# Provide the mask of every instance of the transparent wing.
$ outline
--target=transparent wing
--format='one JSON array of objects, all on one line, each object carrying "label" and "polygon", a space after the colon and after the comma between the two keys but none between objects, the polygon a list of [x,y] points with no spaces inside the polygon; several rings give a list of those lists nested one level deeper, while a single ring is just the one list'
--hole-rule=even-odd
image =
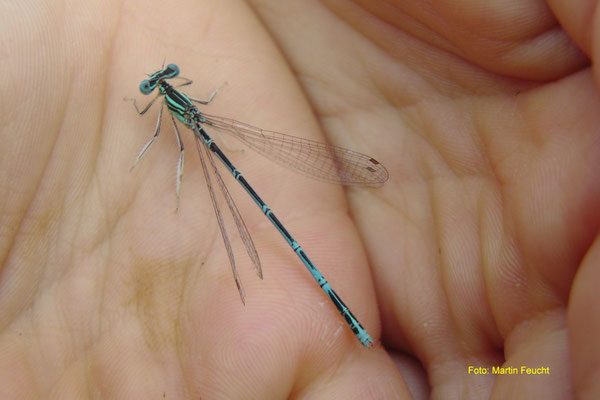
[{"label": "transparent wing", "polygon": [[[197,139],[197,144],[198,152],[202,166],[203,171],[216,217],[222,236],[234,278],[241,299],[244,305],[245,303],[245,293],[243,289],[239,275],[237,271],[234,254],[229,241],[226,229],[216,197],[213,189],[211,177],[204,158],[203,152],[206,151],[203,144]],[[209,157],[208,152],[207,155]]]},{"label": "transparent wing", "polygon": [[248,255],[252,263],[259,278],[263,278],[262,268],[259,256],[254,244],[251,236],[241,215],[222,178],[216,166],[212,152],[208,150],[201,140],[196,136],[197,146],[203,146],[210,162],[217,182],[225,199],[228,206]]},{"label": "transparent wing", "polygon": [[231,119],[207,114],[201,114],[205,124],[226,132],[230,134],[267,158],[283,166],[322,181],[347,185],[380,185],[388,179],[388,173],[385,167],[372,157],[347,149],[289,135],[273,131],[265,130]]}]

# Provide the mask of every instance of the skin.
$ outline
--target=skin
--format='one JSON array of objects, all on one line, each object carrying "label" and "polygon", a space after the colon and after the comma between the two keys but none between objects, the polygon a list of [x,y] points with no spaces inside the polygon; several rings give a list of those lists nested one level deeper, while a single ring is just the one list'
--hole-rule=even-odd
[{"label": "skin", "polygon": [[[600,350],[599,244],[597,233],[600,220],[600,103],[598,71],[600,24],[594,1],[482,1],[254,1],[245,3],[230,1],[183,1],[175,8],[160,2],[94,2],[2,3],[0,13],[2,67],[0,189],[0,388],[1,398],[126,398],[279,399],[452,398],[598,398]],[[180,126],[187,154],[179,210],[175,211],[175,170],[178,151],[169,118],[163,118],[162,134],[132,173],[128,171],[140,148],[153,134],[158,106],[141,119],[123,97],[134,96],[144,105],[138,83],[164,63],[178,63],[182,75],[196,81],[184,91],[202,99],[226,81],[207,111],[263,127],[352,148],[375,157],[389,169],[390,179],[382,188],[340,188],[295,175],[252,153],[225,150],[308,253],[378,344],[370,351],[360,345],[285,242],[235,182],[221,171],[262,256],[264,280],[256,278],[231,221],[228,227],[247,297],[244,307],[235,288],[190,132]],[[469,367],[548,367],[547,374],[485,375],[470,373]]]}]

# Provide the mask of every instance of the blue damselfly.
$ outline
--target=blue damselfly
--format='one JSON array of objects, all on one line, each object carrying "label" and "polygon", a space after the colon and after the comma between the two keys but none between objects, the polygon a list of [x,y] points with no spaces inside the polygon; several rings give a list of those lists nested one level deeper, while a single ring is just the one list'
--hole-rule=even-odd
[{"label": "blue damselfly", "polygon": [[[179,66],[171,64],[152,74],[140,84],[140,92],[147,95],[158,89],[156,97],[140,111],[135,100],[131,99],[139,115],[145,114],[158,98],[162,98],[154,135],[144,146],[135,160],[134,167],[159,135],[164,104],[170,113],[180,151],[177,167],[176,192],[178,203],[180,184],[184,161],[184,149],[175,117],[194,132],[199,155],[208,189],[241,300],[245,303],[245,294],[237,271],[233,253],[215,194],[211,177],[205,159],[209,160],[213,175],[225,199],[245,247],[258,275],[262,278],[262,270],[259,257],[249,232],[214,162],[213,154],[217,157],[252,198],[264,214],[278,230],[340,313],[358,340],[366,347],[372,347],[373,340],[339,297],[293,237],[247,181],[225,155],[202,126],[209,126],[233,135],[251,148],[278,163],[319,180],[349,185],[380,185],[388,179],[387,170],[376,160],[363,154],[339,147],[272,131],[264,130],[230,119],[201,113],[193,102],[208,105],[215,96],[216,90],[207,101],[189,97],[175,88],[191,84],[191,80],[179,77]],[[184,82],[175,87],[166,81],[176,77]]]}]

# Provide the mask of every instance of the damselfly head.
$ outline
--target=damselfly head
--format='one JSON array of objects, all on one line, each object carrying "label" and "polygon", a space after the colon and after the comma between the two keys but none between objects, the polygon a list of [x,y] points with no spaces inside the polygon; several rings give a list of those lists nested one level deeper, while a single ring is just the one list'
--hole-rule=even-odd
[{"label": "damselfly head", "polygon": [[178,76],[180,71],[178,66],[174,64],[168,64],[166,67],[150,75],[148,79],[144,80],[140,83],[140,92],[145,95],[150,94],[162,81],[166,79],[170,79],[174,78]]}]

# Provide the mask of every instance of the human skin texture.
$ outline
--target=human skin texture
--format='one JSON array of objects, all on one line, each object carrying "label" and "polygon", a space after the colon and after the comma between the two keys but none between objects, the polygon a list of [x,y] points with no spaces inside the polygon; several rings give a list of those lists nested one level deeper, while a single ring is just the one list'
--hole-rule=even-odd
[{"label": "human skin texture", "polygon": [[[595,1],[477,0],[399,1],[329,0],[78,1],[0,2],[0,261],[0,398],[215,399],[547,399],[600,399],[600,297],[597,289],[600,278],[600,98],[599,94],[600,20]],[[345,147],[373,156],[388,168],[390,178],[383,187],[342,187],[314,181],[280,167],[229,139],[221,146],[298,241],[377,343],[372,350],[363,348],[283,239],[224,169],[220,170],[253,238],[262,261],[264,280],[255,275],[231,218],[225,218],[246,295],[245,306],[239,299],[190,131],[180,125],[186,152],[179,207],[176,212],[175,177],[178,150],[170,118],[165,111],[160,136],[131,173],[134,158],[154,132],[159,102],[142,119],[123,97],[135,97],[142,106],[153,98],[139,93],[138,84],[165,63],[176,63],[193,83],[180,90],[201,99],[221,87],[213,102],[199,110],[269,129]]]}]

